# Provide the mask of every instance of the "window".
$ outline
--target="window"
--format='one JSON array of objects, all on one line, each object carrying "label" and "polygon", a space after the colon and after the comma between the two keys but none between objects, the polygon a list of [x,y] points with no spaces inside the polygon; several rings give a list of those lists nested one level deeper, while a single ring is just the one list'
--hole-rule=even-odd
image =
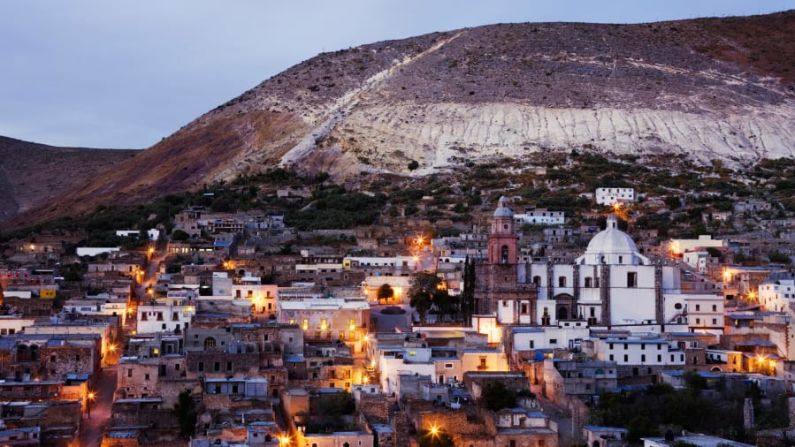
[{"label": "window", "polygon": [[203,372],[204,370],[204,363],[202,362],[198,362],[197,368],[199,372]]},{"label": "window", "polygon": [[662,356],[658,354],[657,357],[657,362],[662,362]]},{"label": "window", "polygon": [[214,362],[213,368],[214,372],[219,372],[220,370],[220,362],[216,362],[218,361]]},{"label": "window", "polygon": [[150,380],[150,376],[147,372],[145,375],[145,379],[146,381]]},{"label": "window", "polygon": [[623,357],[624,361],[624,362],[628,362],[628,355],[626,354],[625,353]]},{"label": "window", "polygon": [[695,310],[698,311],[700,311],[700,304],[696,304],[695,306]]},{"label": "window", "polygon": [[533,284],[537,287],[539,287],[541,282],[541,277],[539,276],[534,276],[532,280]]},{"label": "window", "polygon": [[534,349],[534,340],[530,340],[529,343],[529,347],[530,349]]},{"label": "window", "polygon": [[567,284],[566,277],[564,276],[560,276],[558,279],[558,283],[559,287],[566,287],[566,282]]},{"label": "window", "polygon": [[127,377],[130,378],[132,377],[133,370],[130,368],[128,368],[127,371]]},{"label": "window", "polygon": [[683,306],[682,305],[681,303],[676,303],[675,302],[674,307],[677,310],[681,310]]},{"label": "window", "polygon": [[557,344],[557,339],[553,339],[555,338],[549,340],[550,345],[551,344]]},{"label": "window", "polygon": [[642,356],[641,354],[641,362],[645,362],[646,361],[646,357],[644,353]]},{"label": "window", "polygon": [[627,272],[627,287],[629,288],[633,288],[637,287],[637,272]]},{"label": "window", "polygon": [[592,285],[593,279],[590,277],[586,277],[585,279],[585,283],[584,287],[587,288],[591,288],[594,286]]},{"label": "window", "polygon": [[226,365],[226,369],[227,371],[231,371],[232,369],[232,363],[231,361],[227,361]]},{"label": "window", "polygon": [[148,321],[148,313],[146,312],[142,312],[141,315],[141,321]]},{"label": "window", "polygon": [[712,305],[712,311],[715,312],[717,311],[717,305]]},{"label": "window", "polygon": [[204,342],[204,346],[205,350],[214,349],[216,346],[216,340],[212,337],[207,337]]}]

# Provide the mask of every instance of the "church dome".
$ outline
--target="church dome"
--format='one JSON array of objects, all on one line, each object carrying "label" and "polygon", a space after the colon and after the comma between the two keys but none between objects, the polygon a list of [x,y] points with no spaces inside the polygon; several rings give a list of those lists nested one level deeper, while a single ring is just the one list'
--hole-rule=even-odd
[{"label": "church dome", "polygon": [[607,224],[606,228],[598,233],[591,239],[583,256],[578,259],[578,263],[591,264],[648,264],[648,259],[640,254],[632,238],[626,233],[618,229],[618,222],[615,216],[611,215],[607,219]]},{"label": "church dome", "polygon": [[501,218],[513,218],[513,212],[509,206],[509,199],[503,195],[498,201],[498,205],[492,217]]}]

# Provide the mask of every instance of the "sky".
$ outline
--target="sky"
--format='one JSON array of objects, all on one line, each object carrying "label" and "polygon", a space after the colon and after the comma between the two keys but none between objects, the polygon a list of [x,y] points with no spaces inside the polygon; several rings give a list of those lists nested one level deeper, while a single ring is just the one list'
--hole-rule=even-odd
[{"label": "sky", "polygon": [[0,11],[0,135],[54,145],[111,148],[147,148],[195,118],[287,68],[321,52],[341,49],[382,40],[402,38],[431,32],[496,23],[552,21],[631,23],[713,16],[759,14],[795,8],[795,0],[465,0],[333,0],[325,1],[215,0],[1,0]]}]

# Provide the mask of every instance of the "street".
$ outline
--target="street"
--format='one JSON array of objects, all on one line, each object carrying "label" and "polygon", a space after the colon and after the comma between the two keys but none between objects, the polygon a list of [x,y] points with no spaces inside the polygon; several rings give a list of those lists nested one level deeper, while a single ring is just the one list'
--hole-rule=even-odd
[{"label": "street", "polygon": [[104,432],[110,420],[111,414],[111,408],[116,387],[117,377],[117,367],[114,365],[103,369],[100,373],[99,378],[93,391],[96,393],[96,398],[91,404],[90,419],[86,411],[83,415],[79,436],[80,446],[99,446]]}]

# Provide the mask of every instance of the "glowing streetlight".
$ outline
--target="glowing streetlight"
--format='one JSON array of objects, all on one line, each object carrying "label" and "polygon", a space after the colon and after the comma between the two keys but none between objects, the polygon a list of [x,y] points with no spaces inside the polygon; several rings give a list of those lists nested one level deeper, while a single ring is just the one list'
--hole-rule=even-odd
[{"label": "glowing streetlight", "polygon": [[436,437],[438,436],[440,431],[439,427],[435,425],[431,425],[429,429],[429,433],[432,437]]},{"label": "glowing streetlight", "polygon": [[281,446],[284,446],[289,445],[290,441],[290,437],[287,435],[282,435],[277,437],[279,442],[280,447]]},{"label": "glowing streetlight", "polygon": [[86,396],[86,403],[87,417],[89,418],[91,417],[90,413],[91,409],[91,405],[92,401],[94,401],[96,397],[96,393],[93,391],[88,391],[87,395]]},{"label": "glowing streetlight", "polygon": [[116,349],[117,351],[117,346],[114,344],[110,344],[108,347],[108,351],[111,353],[115,353]]}]

